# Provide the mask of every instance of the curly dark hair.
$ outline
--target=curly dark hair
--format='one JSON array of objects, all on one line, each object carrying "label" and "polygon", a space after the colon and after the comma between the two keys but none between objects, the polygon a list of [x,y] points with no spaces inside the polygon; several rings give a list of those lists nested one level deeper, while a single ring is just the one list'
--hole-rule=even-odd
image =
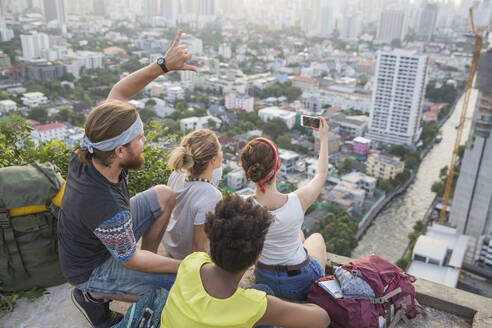
[{"label": "curly dark hair", "polygon": [[263,248],[265,237],[269,227],[273,220],[273,216],[263,207],[259,205],[255,205],[251,199],[245,200],[241,197],[237,195],[229,195],[217,203],[215,213],[209,212],[206,217],[205,227],[205,231],[210,241],[210,249],[211,257],[214,263],[226,271],[232,273],[237,273],[242,271],[254,264]]},{"label": "curly dark hair", "polygon": [[[253,138],[242,150],[240,156],[240,164],[243,168],[247,179],[256,183],[260,181],[264,178],[274,169],[275,163],[275,155],[271,146],[264,142]],[[267,183],[271,182],[274,176],[265,182]],[[280,158],[279,160],[279,168],[280,166]]]}]

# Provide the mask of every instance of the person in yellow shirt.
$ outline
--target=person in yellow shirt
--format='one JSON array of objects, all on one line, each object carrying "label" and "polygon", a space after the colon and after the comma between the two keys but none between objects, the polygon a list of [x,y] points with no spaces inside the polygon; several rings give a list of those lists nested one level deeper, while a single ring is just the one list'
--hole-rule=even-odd
[{"label": "person in yellow shirt", "polygon": [[249,289],[242,289],[237,285],[248,268],[256,263],[262,250],[266,234],[273,219],[272,215],[264,208],[236,195],[231,195],[218,202],[214,212],[207,213],[205,231],[210,242],[210,256],[203,252],[195,252],[186,257],[181,264],[178,271],[176,281],[171,289],[161,316],[161,328],[204,328],[215,327],[246,328],[273,325],[288,328],[306,327],[323,328],[328,327],[330,320],[328,314],[316,304],[300,304],[287,302],[270,295],[261,290],[271,290],[266,286],[256,285]]}]

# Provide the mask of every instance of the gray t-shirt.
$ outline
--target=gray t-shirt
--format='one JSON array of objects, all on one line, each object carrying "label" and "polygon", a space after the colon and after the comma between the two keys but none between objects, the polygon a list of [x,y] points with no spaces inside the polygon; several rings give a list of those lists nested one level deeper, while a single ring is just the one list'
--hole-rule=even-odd
[{"label": "gray t-shirt", "polygon": [[194,226],[204,224],[207,212],[213,212],[217,203],[222,197],[220,191],[211,184],[207,182],[199,181],[185,181],[186,175],[174,172],[173,171],[168,180],[168,185],[176,194],[176,204],[174,208],[162,242],[166,249],[173,258],[179,259],[183,259],[192,252]]}]

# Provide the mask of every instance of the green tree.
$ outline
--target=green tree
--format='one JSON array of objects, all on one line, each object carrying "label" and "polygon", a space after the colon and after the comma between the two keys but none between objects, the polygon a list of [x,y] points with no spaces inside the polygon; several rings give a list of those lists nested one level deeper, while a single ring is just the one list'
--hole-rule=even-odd
[{"label": "green tree", "polygon": [[291,145],[291,139],[289,136],[285,135],[282,135],[277,138],[277,143],[278,147],[282,148],[289,149]]},{"label": "green tree", "polygon": [[288,129],[285,123],[282,119],[278,118],[275,118],[271,120],[267,122],[266,122],[263,128],[263,132],[264,134],[268,134],[275,141],[276,141],[278,137],[288,130]]},{"label": "green tree", "polygon": [[139,112],[141,118],[144,123],[148,123],[157,116],[153,108],[151,107],[147,107],[147,106]]},{"label": "green tree", "polygon": [[391,181],[392,180],[386,179],[379,179],[377,182],[377,184],[378,188],[383,190],[387,193],[393,191],[393,185]]},{"label": "green tree", "polygon": [[339,166],[338,168],[341,174],[345,174],[350,172],[352,169],[353,165],[353,161],[351,158],[347,157],[348,158],[345,158]]},{"label": "green tree", "polygon": [[210,117],[207,121],[207,125],[209,129],[214,130],[218,129],[217,128],[217,124],[216,121],[211,118]]},{"label": "green tree", "polygon": [[444,193],[445,185],[445,183],[441,181],[437,181],[432,184],[431,191],[435,193],[439,196],[442,197]]},{"label": "green tree", "polygon": [[350,256],[353,249],[357,246],[358,242],[355,235],[357,231],[357,226],[351,222],[349,216],[345,211],[340,213],[330,213],[325,217],[317,222],[316,228],[322,235],[325,240],[327,251],[344,256]]},{"label": "green tree", "polygon": [[300,88],[291,86],[285,89],[285,96],[286,96],[288,101],[291,102],[298,99],[301,95],[302,94],[302,90]]},{"label": "green tree", "polygon": [[39,107],[35,107],[30,110],[28,114],[28,118],[39,122],[45,124],[48,119],[48,112],[46,108]]},{"label": "green tree", "polygon": [[407,153],[408,152],[406,148],[400,145],[395,145],[390,148],[389,153],[400,157],[404,157]]}]

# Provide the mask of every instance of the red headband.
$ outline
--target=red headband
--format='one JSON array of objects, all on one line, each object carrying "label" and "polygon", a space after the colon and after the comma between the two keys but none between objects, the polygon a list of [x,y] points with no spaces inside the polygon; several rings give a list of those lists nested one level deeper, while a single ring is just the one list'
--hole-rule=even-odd
[{"label": "red headband", "polygon": [[279,162],[277,149],[271,141],[265,138],[257,138],[254,140],[264,142],[269,145],[272,149],[274,153],[275,157],[275,164],[273,168],[265,178],[261,179],[258,183],[259,187],[262,192],[265,193],[265,189],[264,186],[265,182],[272,178],[276,172],[277,171]]}]

